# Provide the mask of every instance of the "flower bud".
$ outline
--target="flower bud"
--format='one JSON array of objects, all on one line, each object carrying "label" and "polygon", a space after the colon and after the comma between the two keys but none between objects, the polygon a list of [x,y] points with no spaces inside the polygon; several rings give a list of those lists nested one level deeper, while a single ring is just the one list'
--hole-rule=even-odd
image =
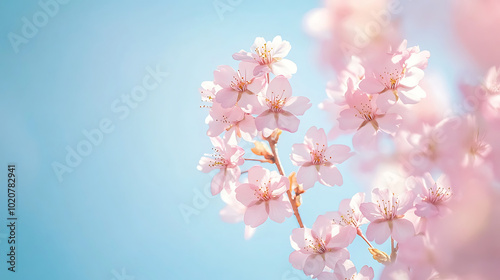
[{"label": "flower bud", "polygon": [[269,163],[274,164],[275,160],[273,155],[269,148],[262,142],[258,141],[255,141],[254,143],[255,147],[250,150],[256,155],[259,156],[263,156]]},{"label": "flower bud", "polygon": [[369,252],[373,255],[373,259],[374,259],[380,263],[385,264],[387,264],[391,262],[391,260],[388,254],[382,251],[375,248],[368,248]]}]

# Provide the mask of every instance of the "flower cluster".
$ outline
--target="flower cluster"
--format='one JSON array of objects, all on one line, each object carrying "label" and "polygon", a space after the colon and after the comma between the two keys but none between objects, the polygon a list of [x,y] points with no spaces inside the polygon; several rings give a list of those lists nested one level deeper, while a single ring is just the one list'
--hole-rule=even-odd
[{"label": "flower cluster", "polygon": [[[243,50],[234,54],[233,59],[240,61],[238,70],[221,65],[214,72],[214,80],[202,83],[201,96],[209,110],[207,134],[214,145],[213,152],[201,158],[198,168],[203,173],[218,169],[212,180],[212,195],[220,194],[227,205],[220,214],[229,222],[243,221],[246,226],[246,236],[251,236],[256,228],[268,220],[281,223],[294,215],[300,227],[291,230],[290,242],[293,249],[289,257],[290,264],[312,278],[372,280],[375,270],[365,265],[358,272],[348,249],[356,238],[366,243],[368,253],[383,266],[382,279],[495,279],[499,267],[493,263],[500,257],[500,249],[493,234],[500,224],[491,221],[495,214],[500,214],[498,186],[500,175],[500,71],[493,66],[476,85],[459,84],[465,99],[477,98],[473,107],[452,116],[444,114],[443,105],[435,97],[438,93],[423,77],[431,54],[416,46],[408,47],[406,39],[394,46],[387,41],[386,50],[372,48],[335,65],[338,75],[327,87],[327,98],[319,107],[332,116],[333,126],[329,133],[315,126],[308,128],[303,142],[292,145],[289,158],[297,171],[286,174],[277,152],[277,145],[283,131],[294,133],[298,131],[301,117],[311,106],[307,97],[293,96],[290,80],[297,70],[296,64],[286,58],[291,45],[277,36],[271,42],[257,37],[249,52]],[[298,210],[307,191],[318,183],[330,187],[343,185],[344,179],[338,167],[348,159],[359,174],[363,174],[370,183],[366,186],[371,197],[362,191],[332,207],[332,211],[318,215],[311,227],[305,226]],[[341,134],[352,135],[353,152],[349,146],[329,143]],[[385,252],[377,247],[389,243],[391,251]],[[248,142],[254,148],[244,149]]]},{"label": "flower cluster", "polygon": [[[297,208],[300,202],[300,193],[313,186],[316,181],[327,186],[342,185],[343,181],[342,176],[336,166],[352,156],[349,146],[335,145],[328,146],[324,130],[311,127],[305,136],[304,144],[296,144],[291,155],[293,163],[300,166],[297,176],[285,174],[278,158],[276,146],[282,131],[293,133],[297,132],[300,122],[298,116],[302,116],[311,106],[308,98],[301,96],[293,96],[290,80],[297,70],[296,64],[285,58],[291,49],[289,42],[283,40],[277,35],[272,41],[266,41],[262,38],[256,38],[250,53],[243,50],[234,54],[233,58],[240,61],[238,71],[227,65],[218,66],[214,73],[214,80],[203,82],[200,91],[202,101],[209,103],[201,107],[209,108],[209,114],[206,119],[208,126],[207,134],[210,138],[213,145],[213,153],[204,155],[199,162],[198,169],[207,173],[217,169],[218,173],[213,177],[211,185],[212,194],[217,196],[220,192],[227,206],[222,213],[226,221],[243,221],[247,226],[247,233],[252,231],[268,219],[280,223],[295,213],[300,220]],[[244,149],[246,143],[251,143],[255,146],[249,152]],[[243,171],[242,167],[254,162],[259,163]],[[269,164],[264,167],[258,164]],[[251,151],[254,156],[247,155]]]}]

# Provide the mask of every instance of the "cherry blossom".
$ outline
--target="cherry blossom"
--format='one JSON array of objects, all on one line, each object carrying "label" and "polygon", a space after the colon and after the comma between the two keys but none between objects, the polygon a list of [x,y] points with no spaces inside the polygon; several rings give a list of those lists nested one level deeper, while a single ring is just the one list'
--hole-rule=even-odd
[{"label": "cherry blossom", "polygon": [[268,218],[276,222],[281,223],[285,221],[285,218],[290,217],[293,213],[291,205],[287,197],[284,195],[289,187],[289,181],[287,177],[281,176],[275,171],[270,171],[259,166],[253,166],[248,172],[248,183],[243,183],[236,188],[236,199],[247,207],[244,216],[244,220],[245,224],[254,228],[265,222]]},{"label": "cherry blossom", "polygon": [[356,88],[360,80],[364,78],[364,69],[359,58],[353,56],[346,68],[341,71],[337,78],[337,82],[329,81],[327,84],[326,91],[328,98],[319,104],[319,108],[327,112],[332,118],[333,126],[328,135],[329,139],[334,139],[342,133],[338,126],[337,117],[340,111],[348,108],[345,95],[349,88],[348,86],[351,82]]},{"label": "cherry blossom", "polygon": [[415,233],[413,223],[403,217],[406,213],[413,205],[414,195],[412,191],[407,191],[401,194],[397,195],[387,189],[381,189],[375,188],[372,192],[372,202],[362,203],[360,209],[363,214],[370,222],[366,231],[366,235],[369,240],[373,240],[378,244],[384,243],[390,235],[395,240],[399,242],[404,240],[414,235]]},{"label": "cherry blossom", "polygon": [[328,146],[326,135],[323,129],[318,129],[314,126],[308,130],[304,139],[304,144],[294,144],[292,148],[292,153],[290,157],[294,165],[300,166],[297,175],[297,182],[303,185],[304,189],[306,190],[312,187],[317,180],[322,184],[327,186],[342,185],[343,181],[342,175],[335,165],[343,162],[352,156],[349,147],[344,145],[334,145]]},{"label": "cherry blossom", "polygon": [[308,98],[300,96],[292,96],[292,88],[287,78],[283,76],[277,76],[271,81],[267,90],[265,96],[260,97],[260,102],[262,106],[256,114],[260,114],[255,118],[256,126],[259,131],[263,131],[264,129],[273,130],[277,128],[291,132],[296,132],[301,121],[295,116],[304,114],[306,110],[310,108],[312,104],[310,103]]},{"label": "cherry blossom", "polygon": [[446,204],[452,195],[450,183],[447,176],[443,175],[435,182],[430,173],[426,173],[422,178],[413,177],[409,179],[410,184],[414,187],[414,192],[418,194],[414,203],[416,209],[415,213],[417,216],[430,218],[441,215],[448,211]]},{"label": "cherry blossom", "polygon": [[421,52],[417,46],[406,50],[406,40],[401,45],[396,53],[383,55],[379,61],[373,62],[367,70],[365,78],[361,81],[359,86],[361,90],[371,94],[381,94],[378,103],[378,107],[386,107],[395,103],[399,98],[405,104],[415,104],[427,95],[419,85],[420,80],[424,77],[424,73],[423,68],[427,67],[427,61],[430,55],[428,51]]},{"label": "cherry blossom", "polygon": [[352,280],[372,280],[374,276],[373,268],[366,266],[366,265],[362,267],[359,273],[357,271],[355,266],[351,260],[345,260],[343,263],[339,262],[336,265],[333,272],[323,272],[318,276],[317,280],[343,280],[347,279]]},{"label": "cherry blossom", "polygon": [[254,77],[253,72],[253,67],[252,63],[245,62],[241,62],[238,71],[233,70],[230,66],[223,65],[218,67],[216,71],[214,71],[214,83],[220,86],[222,89],[218,91],[215,100],[222,105],[223,108],[229,108],[234,106],[237,104],[246,112],[251,113],[255,107],[259,106],[257,96],[257,94],[263,90],[265,86],[265,77]]},{"label": "cherry blossom", "polygon": [[373,146],[375,140],[375,136],[381,131],[386,133],[392,135],[396,132],[401,121],[401,117],[395,113],[391,113],[377,107],[376,102],[377,96],[371,96],[359,90],[352,91],[352,82],[349,86],[351,90],[346,93],[346,99],[348,106],[350,107],[340,112],[338,120],[340,129],[350,131],[357,130],[353,138],[353,145],[356,150],[368,146]]},{"label": "cherry blossom", "polygon": [[238,166],[242,165],[244,162],[243,156],[245,152],[241,147],[234,145],[230,145],[226,141],[219,137],[210,137],[211,141],[214,147],[213,150],[214,154],[208,154],[200,159],[197,169],[201,171],[207,173],[213,170],[219,169],[220,171],[212,178],[211,189],[212,195],[216,195],[220,193],[223,188],[229,190],[237,182],[241,172]]},{"label": "cherry blossom", "polygon": [[219,103],[214,103],[206,120],[206,123],[210,126],[206,133],[210,137],[214,137],[218,136],[224,132],[228,135],[228,141],[232,144],[237,144],[237,139],[242,138],[247,141],[251,141],[257,134],[257,130],[255,124],[255,118],[250,114],[245,113],[240,107],[236,106],[229,108],[223,108]]},{"label": "cherry blossom", "polygon": [[[308,98],[293,96],[289,80],[297,69],[294,63],[284,58],[291,50],[290,44],[277,35],[271,43],[258,36],[250,52],[241,51],[232,55],[240,63],[238,71],[224,64],[214,71],[214,82],[203,82],[199,93],[210,109],[205,121],[214,147],[214,154],[202,157],[197,168],[204,172],[218,170],[211,183],[212,194],[220,194],[226,206],[219,212],[223,221],[232,223],[245,222],[245,238],[250,238],[258,226],[269,220],[279,223],[294,215],[299,228],[292,229],[290,240],[293,251],[288,258],[291,265],[308,276],[322,280],[373,280],[375,270],[365,265],[358,273],[347,248],[358,235],[369,248],[358,252],[384,265],[380,279],[409,280],[450,279],[496,279],[500,273],[498,263],[500,248],[495,235],[498,231],[500,208],[498,188],[500,176],[500,69],[495,61],[478,69],[467,64],[468,79],[475,70],[486,71],[483,79],[469,86],[464,80],[458,83],[464,99],[447,98],[450,89],[439,75],[433,74],[423,80],[431,53],[416,46],[409,47],[399,34],[399,27],[390,26],[389,0],[378,0],[368,5],[361,1],[331,0],[308,17],[305,25],[317,35],[323,32],[321,58],[335,67],[337,75],[326,87],[327,99],[319,106],[334,118],[328,137],[332,140],[343,133],[359,153],[354,159],[360,187],[375,186],[371,191],[371,202],[365,202],[366,193],[360,192],[348,199],[342,199],[342,193],[332,189],[310,190],[317,182],[327,186],[342,186],[344,179],[337,166],[354,155],[349,146],[329,143],[324,129],[313,126],[306,128],[303,142],[289,146],[291,140],[281,131],[298,132],[300,117],[312,106]],[[317,217],[311,228],[306,226],[315,208],[329,207],[326,213]],[[331,200],[323,205],[314,197],[316,190],[325,196],[331,191]],[[357,14],[373,14],[375,20],[367,22]],[[377,33],[375,24],[382,24],[385,19],[389,23]],[[252,151],[252,158],[243,158],[245,149]],[[366,38],[364,26],[369,26],[372,35]],[[353,45],[356,55],[345,54]],[[373,7],[382,8],[382,13],[373,12]],[[291,167],[288,157],[296,169],[284,172]],[[442,174],[436,181],[431,174]],[[277,75],[271,81],[270,73]]]},{"label": "cherry blossom", "polygon": [[270,72],[277,76],[282,75],[288,78],[297,72],[297,67],[295,63],[287,59],[284,59],[288,54],[291,48],[290,42],[282,40],[281,36],[277,36],[271,41],[265,41],[265,39],[261,37],[256,38],[250,49],[256,53],[250,53],[243,50],[237,53],[233,54],[233,58],[236,60],[246,61],[254,64],[253,74],[256,76],[261,76]]},{"label": "cherry blossom", "polygon": [[336,224],[343,226],[350,226],[354,227],[358,230],[360,226],[369,222],[363,215],[360,210],[360,204],[364,203],[365,193],[360,192],[355,194],[351,199],[345,199],[340,202],[339,209],[340,210],[332,212],[328,212],[324,215],[332,220]]},{"label": "cherry blossom", "polygon": [[430,51],[421,51],[419,46],[415,46],[408,48],[407,45],[407,40],[403,40],[403,41],[399,46],[397,50],[392,53],[392,61],[395,63],[400,63],[405,69],[415,67],[419,68],[423,70],[427,67],[428,63],[428,59],[430,58]]},{"label": "cherry blossom", "polygon": [[294,268],[303,270],[306,275],[310,275],[315,279],[327,267],[333,269],[338,262],[342,262],[350,257],[349,253],[346,248],[352,242],[356,235],[356,230],[351,227],[343,227],[332,224],[330,220],[321,214],[316,220],[311,229],[307,228],[300,228],[292,230],[291,243],[295,251],[290,254],[289,259]]}]

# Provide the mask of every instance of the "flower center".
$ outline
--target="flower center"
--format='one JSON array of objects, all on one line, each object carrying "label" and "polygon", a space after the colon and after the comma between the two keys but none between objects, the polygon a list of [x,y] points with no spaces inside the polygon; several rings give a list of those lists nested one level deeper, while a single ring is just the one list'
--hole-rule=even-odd
[{"label": "flower center", "polygon": [[399,202],[397,196],[393,195],[395,194],[393,193],[391,198],[387,200],[382,199],[381,201],[377,200],[378,207],[379,211],[383,216],[386,220],[393,220],[391,219],[397,218],[397,210]]},{"label": "flower center", "polygon": [[437,204],[441,202],[445,201],[449,199],[452,193],[451,192],[451,188],[445,188],[437,186],[437,184],[433,184],[435,185],[429,189],[428,196],[423,199],[425,201],[429,202],[433,204]]},{"label": "flower center", "polygon": [[269,181],[262,184],[261,185],[257,190],[255,190],[254,194],[257,198],[258,199],[262,201],[269,201],[272,197],[271,198],[271,193],[269,189],[269,185],[271,184],[271,180],[269,178]]},{"label": "flower center", "polygon": [[259,64],[263,65],[272,63],[273,61],[272,55],[271,54],[271,50],[274,48],[268,48],[267,43],[265,43],[261,46],[256,48],[255,51],[257,55],[258,55],[260,59]]},{"label": "flower center", "polygon": [[340,220],[341,221],[338,221],[334,219],[333,221],[336,225],[337,224],[344,226],[351,225],[355,227],[358,227],[357,219],[355,217],[355,210],[351,208],[344,213],[341,213]]},{"label": "flower center", "polygon": [[243,92],[247,90],[247,86],[253,81],[248,81],[245,79],[247,78],[242,76],[239,70],[238,69],[237,75],[233,76],[233,80],[230,83],[230,87],[235,90],[238,91]]},{"label": "flower center", "polygon": [[306,241],[309,241],[309,245],[303,249],[307,249],[306,250],[316,254],[322,254],[328,251],[328,250],[325,243],[322,239],[318,238],[314,238],[313,240],[309,239],[306,239]]},{"label": "flower center", "polygon": [[383,84],[385,85],[386,89],[390,89],[393,90],[398,88],[400,80],[401,80],[405,73],[406,69],[407,68],[402,68],[401,70],[395,67],[392,71],[387,69],[381,74],[379,76]]},{"label": "flower center", "polygon": [[476,156],[485,156],[483,153],[487,151],[488,151],[488,144],[480,141],[481,140],[476,140],[471,146],[469,152],[471,155]]},{"label": "flower center", "polygon": [[213,157],[209,164],[210,167],[220,168],[225,167],[228,165],[228,161],[222,156],[222,152],[221,149],[217,148],[213,148],[211,149],[215,152],[209,156]]},{"label": "flower center", "polygon": [[[266,98],[266,101],[271,111],[276,112],[274,113],[281,112],[281,111],[287,100],[287,98],[282,98],[283,94],[279,95],[279,96],[273,93],[275,92],[272,92],[272,97],[270,98]],[[284,94],[284,89],[283,92]]]},{"label": "flower center", "polygon": [[375,115],[372,107],[370,103],[361,103],[361,105],[360,107],[355,105],[353,106],[358,112],[359,113],[355,113],[355,117],[358,117],[363,119],[368,122],[372,121],[375,119]]},{"label": "flower center", "polygon": [[326,146],[324,144],[320,145],[319,143],[315,143],[315,146],[312,151],[310,151],[312,165],[322,165],[328,163],[331,158],[332,157],[326,158],[324,154],[326,150]]}]

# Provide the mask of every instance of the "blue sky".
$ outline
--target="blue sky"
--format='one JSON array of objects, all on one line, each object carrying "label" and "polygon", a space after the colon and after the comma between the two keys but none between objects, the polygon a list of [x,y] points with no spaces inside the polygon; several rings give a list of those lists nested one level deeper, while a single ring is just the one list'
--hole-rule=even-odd
[{"label": "blue sky", "polygon": [[[211,149],[204,122],[208,110],[202,109],[198,89],[202,81],[211,80],[213,71],[219,64],[238,65],[230,56],[241,49],[249,49],[255,37],[260,36],[270,39],[278,34],[293,45],[289,58],[297,63],[298,71],[291,80],[294,94],[308,96],[314,106],[304,115],[298,133],[284,134],[279,148],[283,159],[287,159],[292,143],[301,142],[307,128],[314,125],[328,129],[327,115],[316,107],[325,97],[324,88],[332,73],[321,73],[316,54],[317,44],[302,31],[302,19],[306,12],[320,5],[319,1],[298,1],[291,5],[289,1],[220,1],[234,6],[220,16],[211,1],[82,1],[72,0],[53,9],[53,15],[44,19],[38,1],[3,1],[0,5],[0,127],[0,168],[16,162],[18,180],[17,273],[7,272],[5,226],[0,227],[0,279],[127,279],[126,274],[140,280],[182,279],[306,279],[300,272],[293,269],[287,260],[291,250],[289,236],[297,221],[291,218],[282,224],[265,223],[250,241],[243,240],[243,224],[224,224],[217,213],[224,206],[219,197],[201,198],[199,208],[192,201],[210,182],[211,177],[195,170],[199,157]],[[317,215],[337,209],[339,201],[361,190],[344,165],[345,180],[343,188],[317,187],[308,192],[301,211],[305,224],[311,226]],[[365,264],[381,269],[369,256],[364,243],[356,241],[349,249],[358,268]],[[22,43],[13,45],[9,39],[11,33],[22,36],[24,19],[41,21],[43,26],[31,31]],[[6,191],[0,191],[0,224],[6,220]],[[195,207],[198,212],[186,221],[179,209],[180,205]],[[86,155],[79,160],[72,157],[73,167],[67,164],[68,151],[81,149]],[[145,81],[152,87],[135,100],[130,97]],[[68,166],[60,176],[53,169],[59,164]],[[95,144],[89,146],[86,134],[93,134]],[[284,164],[285,170],[294,170],[289,162]],[[3,171],[0,177],[5,181],[7,172]],[[423,35],[414,39],[429,40]]]}]

